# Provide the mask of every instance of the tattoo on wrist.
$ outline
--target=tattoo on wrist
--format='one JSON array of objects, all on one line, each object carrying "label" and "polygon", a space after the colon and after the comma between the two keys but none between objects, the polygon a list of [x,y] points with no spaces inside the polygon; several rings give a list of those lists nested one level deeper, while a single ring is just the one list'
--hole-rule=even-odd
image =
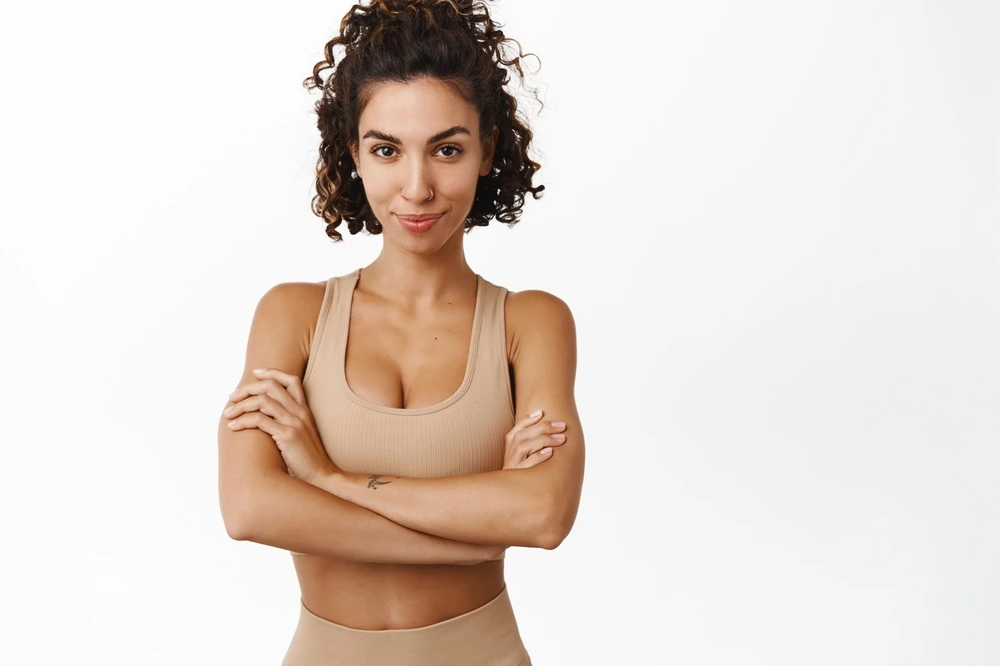
[{"label": "tattoo on wrist", "polygon": [[387,481],[382,481],[383,475],[376,475],[378,474],[369,476],[369,481],[367,487],[373,490],[377,490],[378,486],[385,485],[392,482],[391,480]]}]

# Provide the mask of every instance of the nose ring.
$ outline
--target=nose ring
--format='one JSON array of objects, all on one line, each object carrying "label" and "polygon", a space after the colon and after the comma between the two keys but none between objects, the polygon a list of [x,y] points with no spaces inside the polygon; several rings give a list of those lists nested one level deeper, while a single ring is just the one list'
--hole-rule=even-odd
[{"label": "nose ring", "polygon": [[428,201],[432,199],[434,195],[433,190],[431,189],[429,189],[430,196],[427,199]]}]

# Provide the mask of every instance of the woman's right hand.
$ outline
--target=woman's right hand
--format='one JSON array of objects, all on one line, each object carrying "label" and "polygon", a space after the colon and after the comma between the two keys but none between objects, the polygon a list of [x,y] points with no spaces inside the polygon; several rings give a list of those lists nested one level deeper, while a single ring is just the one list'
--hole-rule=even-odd
[{"label": "woman's right hand", "polygon": [[523,469],[532,467],[549,459],[552,453],[552,448],[565,443],[565,424],[560,422],[545,422],[540,420],[543,414],[542,410],[537,410],[516,424],[505,437],[505,449],[503,469]]}]

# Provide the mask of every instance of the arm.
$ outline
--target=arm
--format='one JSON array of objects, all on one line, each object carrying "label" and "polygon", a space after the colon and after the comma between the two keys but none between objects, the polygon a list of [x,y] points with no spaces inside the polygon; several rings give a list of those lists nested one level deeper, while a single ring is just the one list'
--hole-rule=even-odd
[{"label": "arm", "polygon": [[537,408],[545,410],[544,420],[565,422],[566,442],[553,451],[551,459],[527,469],[512,469],[433,479],[402,478],[382,475],[373,481],[373,476],[338,472],[323,478],[319,485],[340,497],[378,513],[406,527],[447,538],[470,543],[555,548],[562,542],[574,524],[582,487],[584,467],[584,440],[574,397],[576,358],[575,326],[570,310],[561,300],[543,291],[529,291],[508,295],[506,320],[513,335],[512,365],[514,369],[518,420]]},{"label": "arm", "polygon": [[[220,506],[227,533],[234,539],[252,541],[296,552],[356,561],[421,564],[469,564],[490,559],[500,553],[479,546],[451,541],[408,529],[366,509],[351,504],[288,474],[279,451],[270,435],[256,428],[233,432],[227,426],[228,419],[220,417],[218,433]],[[271,288],[261,299],[255,312],[247,346],[245,367],[241,383],[255,380],[251,371],[257,367],[274,367],[301,377],[309,353],[311,320],[316,319],[322,294],[311,285],[288,283]]]}]

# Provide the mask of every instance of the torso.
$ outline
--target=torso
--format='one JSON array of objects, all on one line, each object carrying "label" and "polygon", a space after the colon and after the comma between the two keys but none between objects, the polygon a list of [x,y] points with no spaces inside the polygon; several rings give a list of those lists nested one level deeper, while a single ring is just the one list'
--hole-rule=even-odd
[{"label": "torso", "polygon": [[[393,409],[417,410],[440,404],[454,394],[465,378],[477,297],[474,282],[463,297],[417,317],[401,311],[359,288],[353,292],[343,370],[350,392],[362,400]],[[503,559],[473,566],[380,564],[346,561],[302,554],[292,554],[304,605],[313,613],[341,625],[366,630],[415,628],[446,620],[482,606],[500,593],[504,584]],[[324,296],[325,283],[310,284],[312,297],[301,315],[313,337]],[[515,322],[507,321],[504,333],[508,360],[514,335]]]},{"label": "torso", "polygon": [[473,566],[376,564],[344,561],[314,556],[297,554],[293,559],[300,586],[302,602],[311,612],[332,622],[353,628],[371,630],[417,628],[440,622],[478,608],[497,596],[502,590],[504,583],[503,560]]}]

